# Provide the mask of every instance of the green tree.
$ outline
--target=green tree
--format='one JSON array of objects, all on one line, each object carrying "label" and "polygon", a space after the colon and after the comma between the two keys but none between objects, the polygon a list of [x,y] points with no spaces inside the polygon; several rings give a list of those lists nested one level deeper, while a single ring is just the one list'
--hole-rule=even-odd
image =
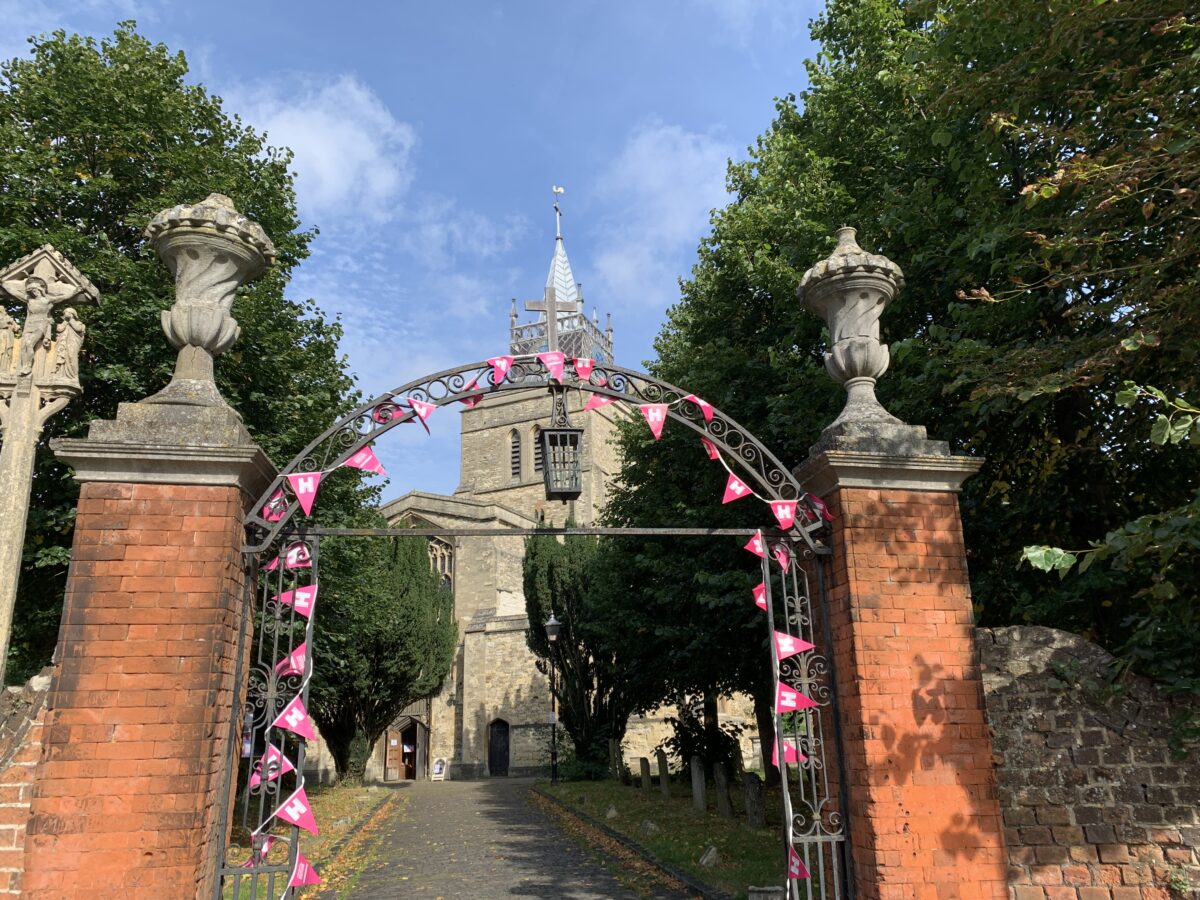
[{"label": "green tree", "polygon": [[[533,535],[526,540],[523,581],[528,623],[527,644],[538,658],[552,663],[557,673],[556,696],[563,726],[574,744],[575,758],[588,778],[602,778],[608,767],[607,741],[622,741],[632,706],[628,688],[633,678],[621,658],[622,641],[596,626],[593,610],[597,595],[593,587],[597,569],[597,540],[571,535],[561,542],[553,535]],[[546,636],[544,625],[552,611],[564,625],[553,647]]]},{"label": "green tree", "polygon": [[[451,592],[431,569],[425,540],[417,538],[328,538],[322,545],[322,569],[330,564],[339,575],[336,579],[322,578],[321,604],[314,629],[314,675],[310,691],[310,709],[334,758],[339,777],[352,772],[352,746],[360,735],[369,750],[407,705],[438,693],[450,669],[458,635]],[[358,527],[384,527],[378,512],[364,511],[357,521]]]},{"label": "green tree", "polygon": [[[137,35],[133,23],[122,23],[111,37],[99,41],[58,32],[31,38],[31,56],[0,65],[0,260],[11,261],[48,241],[66,254],[102,291],[100,308],[78,310],[89,328],[80,370],[84,394],[50,422],[44,438],[83,435],[90,419],[114,417],[118,402],[139,400],[168,383],[176,355],[158,328],[159,313],[174,299],[170,274],[147,247],[141,231],[157,211],[217,191],[228,194],[242,212],[260,222],[280,250],[277,264],[240,294],[233,311],[243,329],[240,342],[217,362],[220,391],[241,414],[254,437],[277,463],[288,460],[353,400],[353,384],[337,347],[342,330],[312,302],[287,301],[283,293],[296,265],[307,256],[315,231],[299,229],[289,151],[268,145],[265,137],[224,112],[220,99],[188,81],[186,58]],[[22,680],[48,661],[57,636],[77,491],[67,469],[44,448],[38,453],[21,586],[8,668],[11,680]],[[338,478],[321,497],[324,509],[352,508],[372,496],[357,478]]]},{"label": "green tree", "polygon": [[[878,392],[891,411],[988,462],[961,496],[975,599],[982,623],[1036,622],[1080,631],[1127,655],[1146,649],[1129,624],[1148,615],[1145,568],[1095,568],[1049,592],[1040,574],[1017,566],[1026,544],[1080,547],[1137,517],[1174,508],[1200,485],[1194,453],[1181,446],[1143,447],[1154,414],[1143,405],[1115,417],[1111,402],[1125,379],[1192,392],[1196,378],[1199,242],[1194,193],[1200,157],[1193,87],[1200,78],[1195,11],[1182,1],[1048,5],[1044,2],[833,0],[812,26],[821,51],[809,65],[809,90],[778,102],[776,120],[727,176],[734,201],[714,213],[695,268],[658,339],[652,372],[728,410],[787,462],[798,462],[842,403],[841,391],[820,370],[823,332],[817,317],[798,311],[794,292],[804,270],[829,252],[836,225],[858,224],[862,246],[884,252],[904,267],[908,284],[882,321],[894,361]],[[643,491],[644,473],[695,467],[686,441],[668,467],[655,461],[675,448],[625,436],[625,479],[641,496],[618,494],[614,515],[625,521],[649,521],[663,510],[686,512],[712,485],[681,482]],[[666,584],[688,584],[700,567],[690,547],[654,563]],[[1165,648],[1138,658],[1146,672],[1197,664]],[[654,600],[644,592],[619,598],[629,609]]]}]

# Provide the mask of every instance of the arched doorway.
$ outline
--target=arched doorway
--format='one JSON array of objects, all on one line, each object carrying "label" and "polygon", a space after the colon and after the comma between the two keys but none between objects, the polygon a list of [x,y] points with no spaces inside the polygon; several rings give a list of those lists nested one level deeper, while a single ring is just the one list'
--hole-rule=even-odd
[{"label": "arched doorway", "polygon": [[490,723],[488,731],[488,774],[492,777],[507,776],[509,771],[510,731],[508,722],[502,719],[496,719]]},{"label": "arched doorway", "polygon": [[[812,648],[831,642],[813,631],[825,624],[811,614],[824,595],[811,590],[795,562],[800,556],[829,553],[821,541],[823,503],[809,496],[784,464],[731,417],[684,390],[642,373],[614,366],[571,361],[555,379],[537,357],[516,357],[501,375],[486,361],[449,369],[391,390],[364,404],[323,433],[289,463],[246,516],[247,600],[243,636],[254,622],[259,637],[238,669],[251,675],[245,713],[258,747],[281,741],[303,769],[304,745],[279,720],[307,702],[313,660],[303,657],[299,668],[278,662],[311,645],[313,618],[296,619],[296,607],[279,599],[315,585],[322,536],[381,535],[429,538],[445,529],[343,529],[314,527],[305,515],[296,516],[302,489],[311,502],[319,480],[350,461],[391,429],[409,423],[423,424],[438,408],[521,391],[550,391],[556,416],[563,407],[562,392],[576,390],[638,407],[655,430],[668,418],[699,434],[710,456],[757,490],[781,524],[777,529],[636,529],[619,531],[644,535],[715,534],[738,535],[761,560],[763,581],[756,596],[769,632],[795,638],[808,647],[782,663],[773,651],[769,655],[773,676],[792,693],[787,727],[797,734],[806,767],[784,793],[785,820],[793,822],[795,842],[840,869],[838,858],[846,838],[839,784],[828,776],[838,768],[824,765],[825,749],[834,750],[832,729],[826,737],[823,722],[831,721],[833,697],[827,660]],[[274,821],[287,821],[288,802],[304,787],[300,776],[287,776],[239,797],[241,825],[254,834],[269,834]],[[496,718],[486,726],[488,775],[496,777],[510,773],[511,722]],[[253,853],[249,864],[229,858],[220,873],[236,890],[239,878],[270,870]],[[776,711],[774,740],[787,748],[782,714]],[[297,852],[299,833],[293,828],[288,837],[273,835]],[[796,691],[804,690],[813,707],[795,709]],[[237,748],[231,744],[228,780],[237,769]],[[401,733],[396,769],[406,768]],[[599,535],[607,529],[573,529]],[[776,507],[787,508],[786,524]],[[522,529],[506,529],[505,534],[521,535]],[[801,823],[817,823],[802,833]],[[518,722],[517,743],[525,732]]]}]

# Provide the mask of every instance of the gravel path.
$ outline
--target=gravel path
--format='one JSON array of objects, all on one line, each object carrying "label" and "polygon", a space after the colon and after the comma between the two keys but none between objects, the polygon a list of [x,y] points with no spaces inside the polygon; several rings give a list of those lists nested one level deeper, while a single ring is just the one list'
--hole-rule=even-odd
[{"label": "gravel path", "polygon": [[531,781],[523,779],[494,779],[485,781],[413,782],[398,786],[408,802],[381,827],[372,860],[349,895],[354,900],[390,900],[396,898],[426,900],[485,900],[518,897],[561,898],[565,900],[632,900],[638,896],[625,889],[600,865],[528,803],[526,797]]}]

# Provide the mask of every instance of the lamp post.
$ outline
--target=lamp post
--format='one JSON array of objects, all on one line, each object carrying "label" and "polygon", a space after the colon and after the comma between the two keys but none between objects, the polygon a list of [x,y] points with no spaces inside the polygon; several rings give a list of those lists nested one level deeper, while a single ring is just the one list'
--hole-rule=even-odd
[{"label": "lamp post", "polygon": [[557,745],[557,720],[555,691],[556,687],[556,671],[554,655],[557,640],[562,628],[562,623],[558,621],[552,611],[549,619],[545,624],[546,635],[550,645],[550,664],[551,720],[551,783],[556,785],[558,772]]}]

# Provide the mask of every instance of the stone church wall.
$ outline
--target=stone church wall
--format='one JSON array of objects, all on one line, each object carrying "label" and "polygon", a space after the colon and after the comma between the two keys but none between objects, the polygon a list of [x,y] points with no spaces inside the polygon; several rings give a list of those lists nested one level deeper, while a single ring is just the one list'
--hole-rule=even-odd
[{"label": "stone church wall", "polygon": [[1014,900],[1165,900],[1169,897],[1200,897],[1200,755],[1195,748],[1185,757],[1176,756],[1169,747],[1173,719],[1186,708],[1182,702],[1166,698],[1150,683],[1137,677],[1123,680],[1119,693],[1106,689],[1105,671],[1112,659],[1104,650],[1078,636],[1040,626],[976,630],[983,669],[987,713],[994,736],[998,780],[1008,848],[1010,893]]}]

